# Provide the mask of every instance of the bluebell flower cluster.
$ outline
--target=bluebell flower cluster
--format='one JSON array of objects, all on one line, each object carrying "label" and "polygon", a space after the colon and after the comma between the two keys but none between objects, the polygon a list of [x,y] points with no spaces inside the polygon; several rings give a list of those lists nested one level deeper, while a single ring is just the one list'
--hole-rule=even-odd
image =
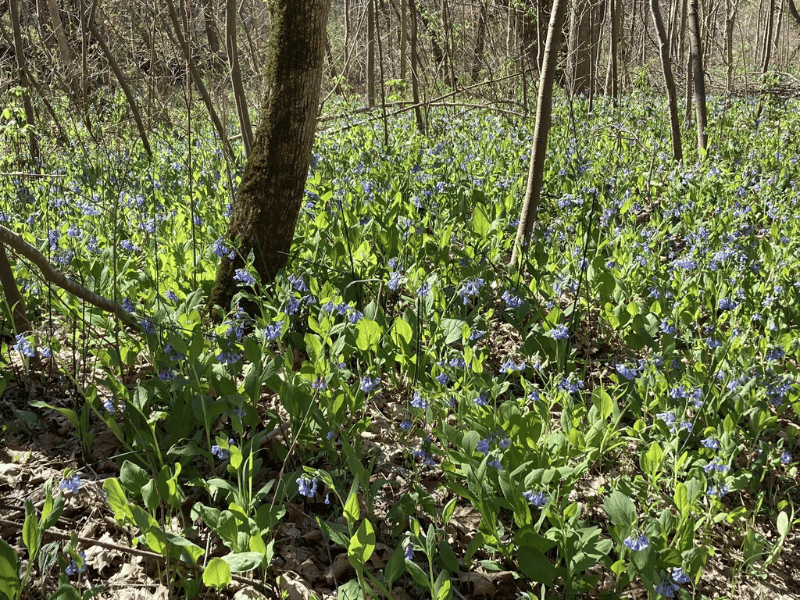
[{"label": "bluebell flower cluster", "polygon": [[650,541],[644,534],[640,534],[635,537],[631,536],[624,539],[623,542],[628,548],[634,551],[641,551],[646,549],[649,547]]},{"label": "bluebell flower cluster", "polygon": [[[69,562],[65,570],[66,574],[71,577],[78,574],[78,569],[76,564],[72,558]],[[86,568],[86,556],[84,550],[79,550],[78,552],[82,560],[82,564],[80,569],[80,573],[85,572]]]},{"label": "bluebell flower cluster", "polygon": [[541,507],[545,505],[547,501],[546,493],[539,491],[530,490],[523,492],[523,496],[528,502],[537,507]]},{"label": "bluebell flower cluster", "polygon": [[300,495],[304,496],[308,498],[312,498],[316,495],[318,482],[317,478],[313,478],[310,480],[304,477],[301,477],[296,480],[299,490]]},{"label": "bluebell flower cluster", "polygon": [[469,280],[463,284],[458,293],[461,297],[464,305],[468,304],[469,301],[477,296],[481,288],[484,284],[484,280],[481,278],[477,278],[472,280]]},{"label": "bluebell flower cluster", "polygon": [[[218,445],[212,445],[211,452],[212,456],[215,456],[221,460],[226,460],[229,456],[229,450],[225,448],[222,448]],[[234,441],[231,437],[228,441],[228,447],[235,446]]]},{"label": "bluebell flower cluster", "polygon": [[14,350],[27,357],[35,357],[35,350],[27,339],[21,334],[15,336],[16,342],[17,343],[13,346]]},{"label": "bluebell flower cluster", "polygon": [[380,383],[380,378],[374,378],[368,375],[366,375],[361,379],[360,388],[362,392],[366,393],[370,393],[376,390]]},{"label": "bluebell flower cluster", "polygon": [[553,338],[553,339],[560,340],[569,338],[569,331],[568,327],[564,324],[560,324],[553,328],[548,331],[547,335]]},{"label": "bluebell flower cluster", "polygon": [[509,308],[515,309],[520,307],[524,304],[524,300],[517,296],[513,294],[508,290],[506,290],[501,297],[504,302],[506,303]]},{"label": "bluebell flower cluster", "polygon": [[80,475],[77,474],[69,478],[61,481],[58,487],[59,490],[67,491],[73,493],[77,493],[82,485],[82,481]]},{"label": "bluebell flower cluster", "polygon": [[246,285],[253,285],[256,283],[256,279],[245,269],[236,269],[235,274],[233,279]]}]

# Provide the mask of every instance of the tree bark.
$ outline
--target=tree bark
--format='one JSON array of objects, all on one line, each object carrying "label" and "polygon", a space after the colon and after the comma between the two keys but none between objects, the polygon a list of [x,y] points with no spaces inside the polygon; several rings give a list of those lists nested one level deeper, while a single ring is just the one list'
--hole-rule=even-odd
[{"label": "tree bark", "polygon": [[774,20],[774,12],[775,4],[774,0],[769,0],[767,11],[766,28],[763,43],[763,48],[761,64],[761,69],[763,75],[768,71],[771,58],[772,41]]},{"label": "tree bark", "polygon": [[15,51],[17,66],[19,71],[20,85],[23,89],[22,100],[23,98],[23,106],[26,118],[26,123],[29,127],[28,140],[29,149],[31,160],[36,169],[38,170],[40,161],[40,151],[37,137],[35,131],[35,118],[30,97],[30,91],[28,83],[26,63],[24,51],[19,13],[18,0],[10,0],[10,9]]},{"label": "tree bark", "polygon": [[705,76],[702,51],[698,0],[689,0],[689,30],[692,72],[694,83],[694,94],[696,122],[698,145],[702,157],[707,147],[707,136],[706,132],[707,122],[705,83]]},{"label": "tree bark", "polygon": [[511,264],[517,264],[520,250],[528,245],[533,224],[536,220],[542,184],[547,145],[552,113],[552,95],[562,31],[565,18],[568,0],[553,0],[553,4],[544,55],[543,68],[541,72],[537,105],[537,112],[527,186],[515,243],[512,251]]},{"label": "tree bark", "polygon": [[236,250],[234,258],[223,257],[218,267],[215,285],[209,301],[210,307],[219,306],[227,312],[236,291],[234,276],[236,269],[244,268],[246,259],[253,252],[255,270],[263,282],[270,281],[286,265],[302,200],[314,138],[324,63],[325,35],[331,0],[270,0],[271,30],[268,44],[264,94],[252,152],[248,158],[234,206],[227,237]]},{"label": "tree bark", "polygon": [[486,27],[488,15],[488,8],[486,2],[481,1],[480,13],[478,23],[478,28],[476,34],[476,43],[473,58],[473,62],[470,75],[471,81],[473,83],[477,82],[483,60]]},{"label": "tree bark", "polygon": [[141,117],[132,92],[125,76],[114,57],[94,23],[90,20],[89,27],[94,39],[99,45],[107,60],[125,95],[132,112],[137,128],[145,150],[152,160],[153,154]]},{"label": "tree bark", "polygon": [[790,14],[797,25],[800,26],[800,14],[793,1],[794,0],[787,0],[788,9]]},{"label": "tree bark", "polygon": [[226,0],[226,47],[228,56],[231,79],[244,148],[248,157],[252,151],[253,135],[247,102],[242,80],[238,57],[236,16],[236,0]]},{"label": "tree bark", "polygon": [[417,14],[415,0],[408,0],[409,4],[409,12],[411,19],[410,44],[411,62],[412,96],[414,104],[415,118],[418,132],[424,135],[425,129],[425,122],[423,118],[420,105],[419,86],[419,58],[417,49],[418,43],[418,37]]},{"label": "tree bark", "polygon": [[593,23],[592,14],[594,10],[593,0],[576,0],[573,5],[573,9],[571,13],[569,30],[568,59],[567,71],[569,79],[569,89],[571,95],[589,92],[591,87],[591,67],[593,56]]},{"label": "tree bark", "polygon": [[677,97],[674,80],[672,75],[669,52],[669,44],[658,4],[658,0],[650,0],[650,7],[655,27],[657,31],[659,42],[660,57],[665,84],[668,96],[668,101],[670,116],[672,145],[674,159],[678,162],[682,162],[682,148],[678,110],[677,103]]},{"label": "tree bark", "polygon": [[406,53],[407,45],[408,30],[407,15],[407,0],[400,0],[400,79],[405,82],[407,75],[407,57]]},{"label": "tree bark", "polygon": [[32,331],[31,325],[26,313],[25,305],[20,293],[9,261],[6,253],[4,244],[0,243],[0,281],[6,302],[12,314],[15,333],[19,335],[25,334]]},{"label": "tree bark", "polygon": [[367,19],[368,23],[367,58],[367,103],[369,108],[374,107],[375,101],[375,17],[374,0],[367,0]]},{"label": "tree bark", "polygon": [[729,95],[733,90],[733,39],[734,27],[739,4],[739,0],[726,0],[725,37],[725,46],[726,86],[726,90]]}]

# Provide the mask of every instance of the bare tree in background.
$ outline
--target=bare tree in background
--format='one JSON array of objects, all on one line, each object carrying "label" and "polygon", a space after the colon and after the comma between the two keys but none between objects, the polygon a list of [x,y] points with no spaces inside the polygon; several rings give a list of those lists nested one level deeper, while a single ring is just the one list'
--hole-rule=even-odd
[{"label": "bare tree in background", "polygon": [[671,133],[674,159],[680,163],[683,159],[680,126],[677,104],[677,95],[671,68],[669,50],[669,43],[657,0],[650,0],[650,8],[652,16],[658,35],[661,65],[668,97],[668,106],[670,115]]}]

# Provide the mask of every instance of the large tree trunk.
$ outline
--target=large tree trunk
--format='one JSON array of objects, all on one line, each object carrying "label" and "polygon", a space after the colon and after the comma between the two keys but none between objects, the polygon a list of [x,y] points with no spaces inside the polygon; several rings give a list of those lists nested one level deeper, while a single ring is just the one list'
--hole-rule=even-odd
[{"label": "large tree trunk", "polygon": [[544,55],[543,68],[541,72],[537,105],[537,113],[529,169],[528,182],[515,242],[512,252],[511,265],[517,263],[520,250],[528,245],[533,225],[536,219],[543,180],[543,176],[552,111],[552,94],[563,25],[565,18],[568,0],[554,0],[551,15]]},{"label": "large tree trunk", "polygon": [[374,0],[367,0],[367,28],[368,32],[367,47],[367,103],[369,108],[374,107],[375,101],[375,17]]},{"label": "large tree trunk", "polygon": [[670,117],[673,152],[674,159],[679,162],[683,160],[679,118],[677,104],[677,98],[674,80],[672,74],[669,53],[669,43],[657,0],[650,0],[650,8],[659,39],[660,58],[668,96],[668,101]]},{"label": "large tree trunk", "polygon": [[325,36],[331,0],[270,0],[271,28],[268,44],[264,95],[251,155],[248,159],[234,206],[227,237],[230,243],[236,247],[234,258],[223,257],[220,262],[210,304],[228,310],[237,289],[233,279],[236,269],[243,268],[248,255],[253,252],[255,269],[262,281],[269,281],[286,265],[302,200],[312,149],[319,106],[321,82],[324,64]]},{"label": "large tree trunk", "polygon": [[703,56],[700,42],[701,38],[698,0],[690,0],[689,7],[689,29],[692,71],[694,82],[694,94],[698,147],[702,156],[707,147],[707,136],[706,132],[707,120],[705,84],[705,74],[703,64]]}]

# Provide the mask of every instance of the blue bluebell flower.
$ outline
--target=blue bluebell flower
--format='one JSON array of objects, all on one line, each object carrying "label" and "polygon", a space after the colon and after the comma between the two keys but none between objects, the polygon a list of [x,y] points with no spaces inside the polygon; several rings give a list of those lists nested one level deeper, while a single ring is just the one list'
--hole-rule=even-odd
[{"label": "blue bluebell flower", "polygon": [[786,464],[790,463],[792,460],[792,455],[787,452],[783,451],[780,458],[781,463]]},{"label": "blue bluebell flower", "polygon": [[720,446],[719,441],[714,438],[710,437],[701,440],[701,444],[705,447],[714,450],[718,450]]},{"label": "blue bluebell flower", "polygon": [[68,491],[72,493],[77,493],[82,484],[80,475],[77,474],[72,477],[61,481],[57,489],[61,490]]},{"label": "blue bluebell flower", "polygon": [[309,481],[307,478],[301,477],[296,480],[299,490],[300,495],[310,498],[313,498],[316,494],[318,482],[317,478],[314,478]]},{"label": "blue bluebell flower", "polygon": [[245,284],[246,285],[253,285],[256,283],[256,279],[245,269],[236,269],[235,271],[234,280]]},{"label": "blue bluebell flower", "polygon": [[641,534],[636,537],[629,536],[622,541],[630,549],[636,551],[640,551],[645,550],[649,545],[650,541],[645,535]]},{"label": "blue bluebell flower", "polygon": [[[229,450],[221,448],[219,445],[213,445],[211,451],[212,455],[217,457],[221,460],[226,460],[229,456]],[[234,440],[230,437],[228,444],[229,447],[235,445]]]},{"label": "blue bluebell flower", "polygon": [[167,291],[165,295],[166,299],[170,301],[177,302],[179,299],[175,293],[173,291],[169,290],[170,291]]},{"label": "blue bluebell flower", "polygon": [[548,331],[547,335],[553,338],[558,340],[565,339],[569,338],[569,330],[565,324],[561,324],[553,328]]},{"label": "blue bluebell flower", "polygon": [[486,394],[479,394],[479,395],[474,401],[474,403],[480,406],[484,406],[488,405],[488,399]]},{"label": "blue bluebell flower", "polygon": [[729,491],[729,487],[725,484],[717,486],[713,485],[709,487],[707,491],[707,495],[720,498],[727,494]]},{"label": "blue bluebell flower", "polygon": [[480,289],[483,285],[485,281],[481,278],[476,278],[476,279],[465,282],[458,293],[463,298],[463,304],[465,305],[473,298],[478,295]]},{"label": "blue bluebell flower", "polygon": [[278,339],[281,335],[284,324],[284,321],[279,321],[267,326],[263,331],[265,338],[269,341],[274,341]]},{"label": "blue bluebell flower", "polygon": [[423,409],[427,409],[431,405],[428,401],[423,398],[419,392],[415,392],[412,399],[411,404],[412,407]]},{"label": "blue bluebell flower", "polygon": [[[71,577],[78,574],[77,565],[72,558],[70,561],[65,570],[66,574]],[[84,550],[79,550],[78,552],[82,559],[82,563],[80,571],[81,573],[85,572],[86,568],[86,556]]]},{"label": "blue bluebell flower", "polygon": [[515,309],[520,307],[524,304],[524,300],[511,293],[509,290],[506,290],[501,297],[505,302],[509,308]]},{"label": "blue bluebell flower", "polygon": [[368,375],[361,378],[360,389],[365,393],[369,393],[373,391],[377,388],[380,383],[380,378],[373,378]]},{"label": "blue bluebell flower", "polygon": [[404,558],[407,560],[413,560],[414,556],[414,549],[413,544],[409,543],[410,544],[406,544],[403,548]]},{"label": "blue bluebell flower", "polygon": [[546,494],[543,492],[530,490],[523,492],[523,497],[530,503],[537,507],[540,507],[545,505],[547,501]]},{"label": "blue bluebell flower", "polygon": [[675,582],[679,584],[686,584],[691,582],[691,579],[689,577],[681,567],[675,567],[672,571],[672,577]]},{"label": "blue bluebell flower", "polygon": [[102,402],[104,407],[106,411],[113,414],[115,411],[115,406],[112,398],[104,398]]},{"label": "blue bluebell flower", "polygon": [[34,349],[29,342],[22,334],[15,335],[16,343],[13,348],[24,356],[29,357],[35,357],[36,354]]},{"label": "blue bluebell flower", "polygon": [[655,591],[658,595],[662,595],[668,598],[675,598],[675,592],[680,589],[677,584],[667,579],[662,581],[654,587]]},{"label": "blue bluebell flower", "polygon": [[431,286],[426,282],[425,282],[417,288],[416,293],[418,297],[422,298],[426,298],[429,294],[431,290]]}]

